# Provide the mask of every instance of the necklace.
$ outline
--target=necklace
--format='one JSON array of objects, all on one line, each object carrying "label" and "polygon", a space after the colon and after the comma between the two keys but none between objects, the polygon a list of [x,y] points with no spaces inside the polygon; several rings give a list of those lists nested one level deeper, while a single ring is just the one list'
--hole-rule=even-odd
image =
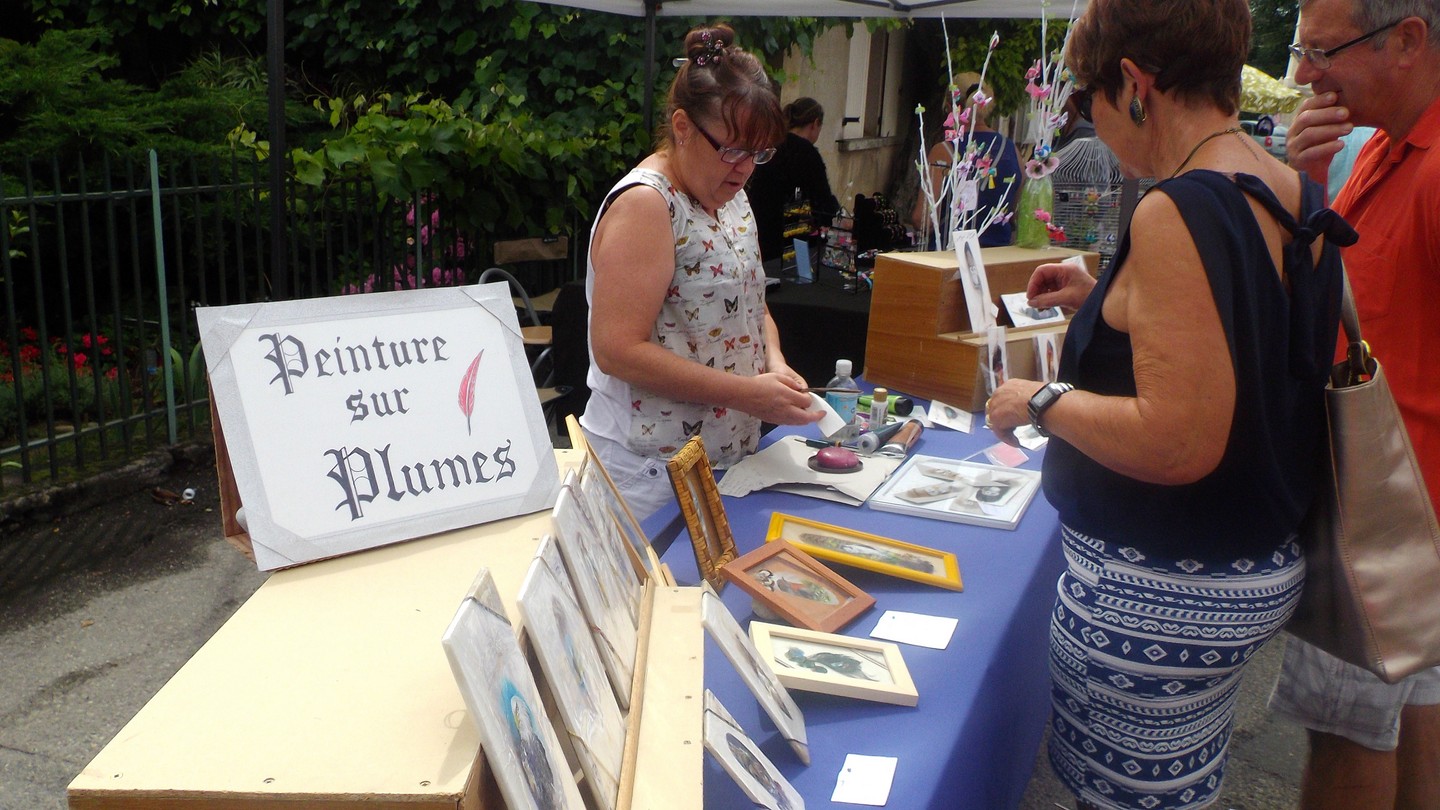
[{"label": "necklace", "polygon": [[1211,133],[1200,140],[1184,159],[1180,165],[1170,176],[1172,178],[1178,175],[1205,144],[1218,137],[1229,134],[1236,134],[1243,131],[1240,127],[1236,126]]}]

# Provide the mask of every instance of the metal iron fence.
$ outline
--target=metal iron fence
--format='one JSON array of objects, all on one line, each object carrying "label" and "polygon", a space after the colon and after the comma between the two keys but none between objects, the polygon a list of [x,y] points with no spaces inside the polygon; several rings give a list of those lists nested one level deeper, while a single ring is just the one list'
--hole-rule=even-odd
[{"label": "metal iron fence", "polygon": [[424,193],[409,201],[384,201],[367,180],[347,180],[319,188],[291,186],[287,193],[286,267],[272,266],[266,165],[252,160],[162,162],[152,151],[148,165],[105,159],[97,165],[82,160],[34,162],[12,171],[0,166],[0,293],[4,316],[0,345],[0,494],[85,476],[153,449],[210,435],[208,392],[193,310],[199,307],[291,298],[458,284],[478,277],[490,244],[443,221],[444,202]]}]

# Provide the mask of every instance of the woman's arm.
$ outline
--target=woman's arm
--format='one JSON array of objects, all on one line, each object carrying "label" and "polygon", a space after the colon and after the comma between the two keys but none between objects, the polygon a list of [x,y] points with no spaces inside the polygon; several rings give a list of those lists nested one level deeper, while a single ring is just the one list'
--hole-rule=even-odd
[{"label": "woman's arm", "polygon": [[[1147,482],[1176,485],[1195,482],[1217,468],[1229,438],[1236,397],[1234,370],[1220,317],[1197,249],[1172,200],[1163,194],[1152,194],[1143,199],[1133,221],[1131,253],[1104,303],[1102,313],[1110,325],[1131,335],[1136,397],[1103,396],[1079,390],[1065,394],[1044,414],[1045,430],[1064,439],[1093,460],[1117,472]],[[1028,422],[1027,399],[1041,386],[1033,381],[1013,380],[997,391],[990,408],[991,422],[1004,430]]]},{"label": "woman's arm", "polygon": [[683,358],[651,341],[654,325],[675,271],[674,242],[667,203],[657,191],[639,185],[618,195],[603,216],[590,249],[594,276],[591,306],[590,340],[596,363],[600,371],[670,399],[734,408],[775,424],[801,424],[812,421],[807,393],[779,373],[748,377],[726,373]]}]

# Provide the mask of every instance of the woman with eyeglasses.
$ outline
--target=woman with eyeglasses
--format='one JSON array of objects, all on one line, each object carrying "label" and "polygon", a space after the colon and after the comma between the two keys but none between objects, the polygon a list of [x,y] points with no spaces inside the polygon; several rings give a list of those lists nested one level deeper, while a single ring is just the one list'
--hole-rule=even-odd
[{"label": "woman with eyeglasses", "polygon": [[702,436],[712,468],[725,469],[757,449],[762,422],[795,425],[818,421],[803,379],[786,364],[766,303],[754,216],[743,190],[757,164],[769,161],[786,132],[786,120],[758,59],[733,45],[734,31],[726,24],[693,28],[685,38],[685,56],[671,85],[656,149],[615,185],[601,205],[592,232],[586,288],[590,307],[591,395],[581,421],[590,442],[639,518],[650,515],[673,497],[665,463],[692,435]]},{"label": "woman with eyeglasses", "polygon": [[1266,153],[1238,126],[1239,79],[1250,46],[1251,16],[1246,0],[1092,0],[1071,30],[1066,62],[1083,90],[1077,101],[1129,176],[1160,179],[1138,204],[1109,269],[1099,281],[1060,265],[1041,266],[1030,283],[1030,305],[1079,307],[1064,338],[1057,384],[1011,379],[987,403],[987,420],[1004,441],[1026,423],[1050,437],[1044,462],[1044,490],[1059,514],[1067,569],[1060,577],[1051,626],[1052,715],[1050,761],[1084,808],[1201,808],[1219,798],[1241,671],[1254,652],[1278,633],[1297,605],[1306,571],[1296,532],[1315,494],[1327,440],[1323,391],[1336,344],[1341,283],[1339,247],[1355,243],[1355,231],[1325,206],[1324,189]]}]

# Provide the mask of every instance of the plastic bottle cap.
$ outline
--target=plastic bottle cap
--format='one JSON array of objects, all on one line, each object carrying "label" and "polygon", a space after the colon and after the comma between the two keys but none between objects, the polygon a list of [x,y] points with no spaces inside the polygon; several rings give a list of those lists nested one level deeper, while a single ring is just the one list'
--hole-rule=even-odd
[{"label": "plastic bottle cap", "polygon": [[847,359],[840,359],[836,361],[836,377],[849,377],[852,372],[852,362]]},{"label": "plastic bottle cap", "polygon": [[883,387],[876,387],[873,391],[872,401],[877,401],[884,402],[888,397],[888,390]]}]

